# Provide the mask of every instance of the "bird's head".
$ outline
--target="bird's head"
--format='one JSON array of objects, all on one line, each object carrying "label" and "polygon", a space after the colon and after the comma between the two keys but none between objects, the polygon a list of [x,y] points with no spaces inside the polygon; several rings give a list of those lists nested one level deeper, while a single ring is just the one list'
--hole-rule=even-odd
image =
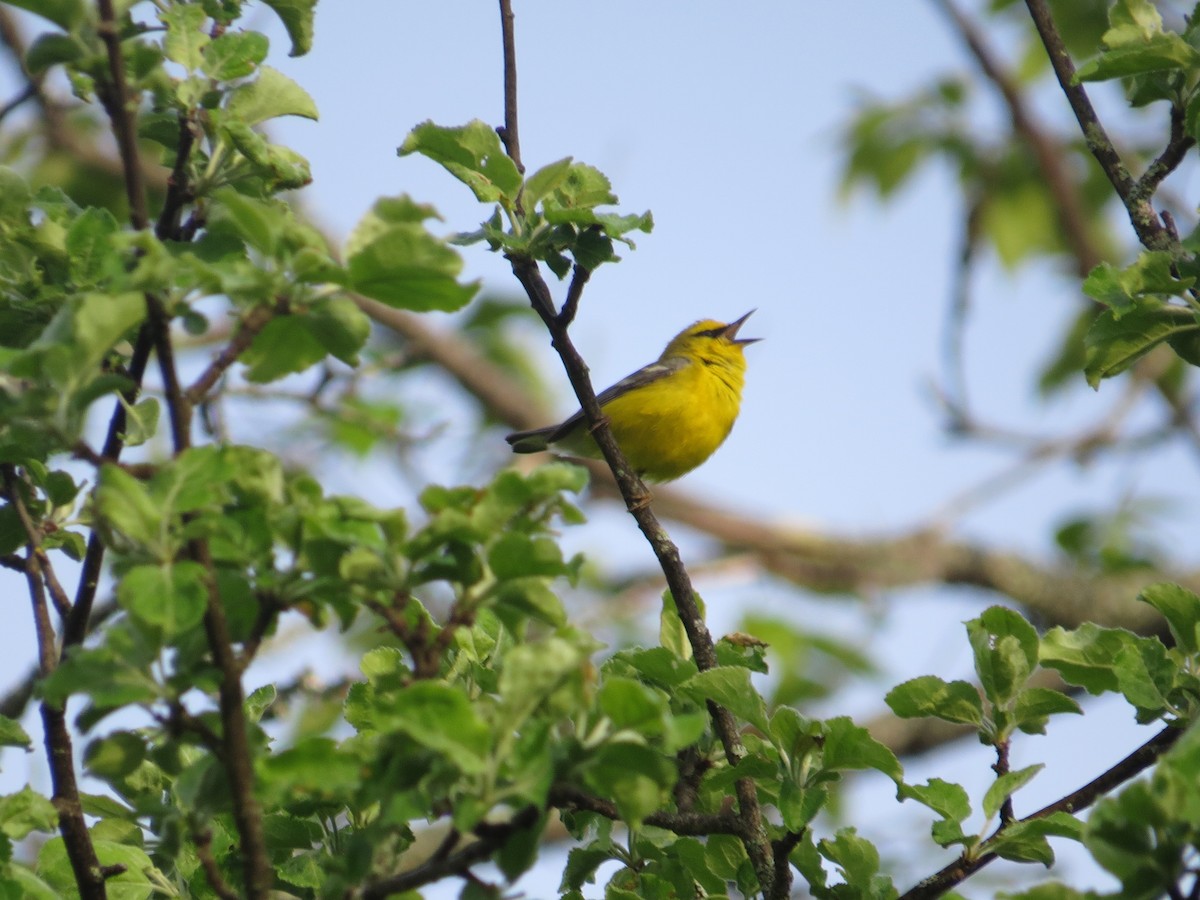
[{"label": "bird's head", "polygon": [[739,339],[737,335],[741,327],[754,311],[754,309],[729,324],[709,319],[698,321],[687,327],[671,340],[664,352],[663,357],[684,357],[714,364],[744,364],[743,347],[762,339],[757,338]]}]

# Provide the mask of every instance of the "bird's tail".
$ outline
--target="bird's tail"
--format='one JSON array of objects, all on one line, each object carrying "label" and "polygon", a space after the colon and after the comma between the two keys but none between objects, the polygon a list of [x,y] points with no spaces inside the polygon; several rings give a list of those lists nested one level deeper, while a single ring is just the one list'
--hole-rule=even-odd
[{"label": "bird's tail", "polygon": [[538,429],[518,432],[507,435],[506,440],[512,447],[515,453],[532,453],[546,450],[551,436],[555,432],[555,427],[546,427]]}]

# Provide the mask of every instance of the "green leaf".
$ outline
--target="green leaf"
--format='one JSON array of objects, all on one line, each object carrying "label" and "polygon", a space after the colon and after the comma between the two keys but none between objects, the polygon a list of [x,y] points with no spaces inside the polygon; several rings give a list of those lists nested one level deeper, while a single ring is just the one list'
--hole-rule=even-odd
[{"label": "green leaf", "polygon": [[6,716],[0,715],[0,747],[7,746],[30,748],[31,740],[19,722]]},{"label": "green leaf", "polygon": [[88,747],[84,756],[84,764],[92,775],[106,780],[123,778],[136,770],[146,758],[147,748],[142,738],[135,734],[127,731],[118,731],[92,742]]},{"label": "green leaf", "polygon": [[72,276],[77,283],[86,284],[93,282],[102,272],[111,259],[118,268],[121,264],[113,249],[113,236],[121,229],[116,220],[108,210],[94,207],[88,209],[73,222],[68,230],[65,244],[69,257]]},{"label": "green leaf", "polygon": [[255,383],[266,383],[304,370],[326,358],[326,349],[314,334],[311,328],[297,316],[274,317],[256,336],[250,346],[242,355],[241,360],[248,368],[245,374],[246,379]]},{"label": "green leaf", "polygon": [[159,13],[160,19],[166,27],[167,31],[163,44],[165,54],[168,59],[181,65],[189,72],[200,70],[204,60],[204,52],[211,39],[203,28],[208,16],[200,5],[184,4],[174,4]]},{"label": "green leaf", "polygon": [[552,577],[567,574],[568,569],[563,560],[561,550],[557,542],[549,537],[533,537],[517,532],[510,531],[502,535],[488,550],[488,563],[497,579],[506,579],[533,576]]},{"label": "green leaf", "polygon": [[169,637],[185,632],[199,624],[204,615],[208,598],[205,569],[201,564],[189,561],[159,563],[159,565],[137,565],[122,576],[117,589],[117,597],[120,604],[141,622],[160,629]]},{"label": "green leaf", "polygon": [[1083,824],[1065,812],[1058,812],[1045,817],[1012,823],[1004,828],[996,837],[987,842],[987,851],[995,853],[1002,858],[1018,862],[1039,862],[1048,867],[1053,864],[1055,856],[1045,837],[1050,836],[1065,837],[1080,841],[1083,831]]},{"label": "green leaf", "polygon": [[40,76],[56,64],[73,62],[80,58],[87,50],[74,36],[57,33],[47,33],[39,36],[26,53],[25,64],[31,75]]},{"label": "green leaf", "polygon": [[1168,699],[1178,667],[1171,661],[1165,648],[1159,641],[1152,639],[1140,639],[1121,650],[1117,655],[1114,666],[1119,690],[1131,704],[1156,716],[1168,710],[1170,704]]},{"label": "green leaf", "polygon": [[266,6],[270,7],[282,21],[292,44],[289,56],[296,57],[304,55],[312,48],[314,11],[317,0],[263,0]]},{"label": "green leaf", "polygon": [[146,485],[119,467],[106,464],[100,470],[99,483],[94,495],[94,502],[104,524],[114,529],[136,544],[155,550],[160,559],[168,559],[173,555],[174,545],[161,527],[162,513],[157,502],[152,498]]},{"label": "green leaf", "polygon": [[1135,307],[1137,302],[1148,297],[1181,295],[1195,283],[1195,278],[1179,278],[1173,272],[1177,262],[1174,256],[1166,251],[1144,251],[1129,267],[1119,268],[1107,263],[1101,263],[1092,270],[1084,281],[1083,289],[1086,294],[1114,310],[1119,315]]},{"label": "green leaf", "polygon": [[1066,713],[1082,714],[1082,710],[1074,699],[1063,693],[1049,688],[1029,687],[1022,690],[1017,696],[1013,709],[1014,724],[1027,733],[1045,734],[1046,719],[1051,715]]},{"label": "green leaf", "polygon": [[109,643],[118,646],[102,646],[94,648],[75,649],[41,685],[42,696],[51,703],[62,704],[72,695],[81,694],[90,697],[99,708],[114,708],[128,704],[153,702],[161,696],[158,687],[140,667],[149,665],[148,652],[139,659],[133,648],[123,647],[113,637],[120,637],[121,633],[111,632]]},{"label": "green leaf", "polygon": [[527,209],[533,209],[541,199],[564,183],[568,176],[572,162],[571,157],[566,157],[539,169],[525,180],[522,195],[523,203]]},{"label": "green leaf", "polygon": [[131,408],[121,396],[120,401],[126,410],[126,424],[124,436],[125,447],[133,447],[140,446],[153,438],[157,432],[160,412],[160,404],[156,397],[146,397]]},{"label": "green leaf", "polygon": [[720,666],[697,673],[678,687],[681,693],[698,701],[710,700],[724,707],[737,716],[765,732],[770,731],[764,701],[751,682],[751,674],[746,668]]},{"label": "green leaf", "polygon": [[517,578],[507,580],[497,587],[495,597],[495,613],[514,631],[520,619],[533,618],[553,627],[563,626],[567,620],[566,612],[560,599],[541,578]]},{"label": "green leaf", "polygon": [[490,730],[481,718],[478,710],[463,692],[448,685],[423,680],[413,684],[396,693],[388,702],[389,724],[405,733],[416,742],[444,755],[462,771],[471,774],[482,772],[490,743]]},{"label": "green leaf", "polygon": [[636,826],[646,816],[660,808],[678,775],[672,760],[656,750],[637,743],[615,742],[603,745],[589,760],[583,775],[586,784],[601,796],[611,797],[616,804],[621,817],[632,826]]},{"label": "green leaf", "polygon": [[1005,607],[995,606],[988,609],[978,618],[965,623],[974,653],[975,667],[986,695],[994,704],[1005,705],[1015,696],[1037,665],[1039,641],[1036,630],[1019,614]]},{"label": "green leaf", "polygon": [[1142,301],[1138,306],[1118,317],[1113,310],[1106,310],[1093,323],[1086,337],[1085,375],[1089,384],[1096,389],[1102,379],[1118,375],[1163,342],[1196,332],[1200,328],[1191,312],[1181,307],[1164,305],[1151,301]]},{"label": "green leaf", "polygon": [[522,183],[522,176],[515,164],[505,153],[496,131],[479,119],[455,128],[438,126],[431,122],[422,123],[411,131],[397,151],[402,156],[417,152],[440,164],[470,188],[480,202],[490,203],[503,200],[506,206],[512,207]]},{"label": "green leaf", "polygon": [[685,628],[669,591],[664,591],[661,600],[659,631],[659,639],[661,647],[671,652],[678,660],[691,660],[693,653]]},{"label": "green leaf", "polygon": [[1076,74],[1075,82],[1101,81],[1153,72],[1176,70],[1187,71],[1200,64],[1200,54],[1177,33],[1164,33],[1156,36],[1137,46],[1128,46],[1106,51],[1081,65]]},{"label": "green leaf", "polygon": [[363,785],[362,760],[347,748],[328,738],[310,737],[300,741],[293,746],[265,757],[261,764],[261,789],[276,802],[293,801],[300,797],[335,803],[343,802]]},{"label": "green leaf", "polygon": [[891,750],[873,738],[865,728],[855,725],[849,717],[837,717],[824,722],[825,740],[821,767],[827,770],[861,769],[872,768],[899,782],[904,774],[901,765]]},{"label": "green leaf", "polygon": [[1083,687],[1093,695],[1117,690],[1118,682],[1114,669],[1117,656],[1125,648],[1137,640],[1136,636],[1126,630],[1105,628],[1092,623],[1085,623],[1070,631],[1060,627],[1052,628],[1042,639],[1039,654],[1041,665],[1058,671],[1068,683]]},{"label": "green leaf", "polygon": [[[89,293],[78,295],[62,307],[40,335],[19,359],[33,363],[34,359],[45,354],[66,353],[66,372],[73,374],[91,372],[115,344],[145,317],[145,297],[137,292],[115,294]],[[38,375],[37,370],[29,371],[20,362],[14,362],[12,369],[16,374]]]},{"label": "green leaf", "polygon": [[822,855],[837,866],[846,884],[855,889],[854,896],[871,896],[872,892],[868,889],[879,872],[879,855],[877,849],[868,841],[858,836],[856,829],[850,827],[839,829],[833,840],[823,839],[817,845]]},{"label": "green leaf", "polygon": [[225,113],[235,117],[248,125],[255,125],[273,118],[284,116],[298,116],[314,120],[318,119],[318,110],[310,95],[294,81],[279,71],[267,66],[261,66],[256,80],[235,89],[231,94]]},{"label": "green leaf", "polygon": [[1026,784],[1044,768],[1044,764],[1037,764],[1006,773],[998,777],[988,789],[985,794],[982,804],[984,815],[989,819],[994,818],[999,812],[1005,800]]},{"label": "green leaf", "polygon": [[213,211],[216,215],[211,218],[218,222],[228,222],[238,234],[252,247],[269,256],[274,254],[288,220],[288,213],[279,204],[244,196],[231,189],[225,188],[214,192],[214,198],[218,201]]},{"label": "green leaf", "polygon": [[229,81],[249,76],[266,57],[269,47],[269,42],[265,36],[257,32],[226,32],[215,39],[205,48],[203,58],[203,69],[206,74],[219,81]]},{"label": "green leaf", "polygon": [[[115,900],[149,900],[157,891],[156,884],[169,883],[143,849],[106,840],[93,840],[93,846],[102,866],[124,866],[124,871],[104,881],[107,895]],[[60,892],[60,897],[78,896],[75,878],[61,837],[55,837],[45,843],[38,852],[36,871],[52,888]],[[155,877],[155,883],[149,878],[152,873]]]},{"label": "green leaf", "polygon": [[902,783],[898,786],[898,796],[900,800],[913,799],[931,809],[941,817],[942,823],[934,823],[933,836],[939,845],[944,846],[960,842],[964,837],[960,827],[948,829],[944,827],[939,829],[937,825],[949,823],[958,827],[972,812],[967,792],[961,785],[933,777],[924,785],[910,785]]},{"label": "green leaf", "polygon": [[885,701],[895,714],[903,718],[929,716],[979,727],[983,725],[983,703],[977,689],[968,682],[960,680],[946,682],[937,676],[927,675],[912,679],[892,689],[885,697]]},{"label": "green leaf", "polygon": [[601,710],[610,718],[617,729],[630,728],[647,736],[661,732],[665,718],[669,711],[669,700],[665,694],[631,678],[613,677],[605,680],[597,693],[597,701]]},{"label": "green leaf", "polygon": [[0,797],[0,833],[12,840],[22,840],[34,831],[48,833],[56,831],[58,824],[58,813],[50,799],[39,794],[27,785],[18,792]]},{"label": "green leaf", "polygon": [[1154,607],[1164,616],[1177,646],[1188,656],[1193,656],[1200,652],[1200,635],[1197,630],[1200,623],[1200,597],[1179,585],[1170,583],[1157,583],[1146,588],[1139,594],[1138,599]]},{"label": "green leaf", "polygon": [[466,305],[479,289],[479,283],[460,284],[457,280],[463,265],[460,254],[417,224],[393,224],[350,255],[347,264],[351,287],[358,292],[394,307],[419,311],[454,311]]},{"label": "green leaf", "polygon": [[88,7],[80,0],[10,0],[11,5],[39,15],[59,26],[65,31],[73,31],[75,26],[83,22],[87,15]]}]

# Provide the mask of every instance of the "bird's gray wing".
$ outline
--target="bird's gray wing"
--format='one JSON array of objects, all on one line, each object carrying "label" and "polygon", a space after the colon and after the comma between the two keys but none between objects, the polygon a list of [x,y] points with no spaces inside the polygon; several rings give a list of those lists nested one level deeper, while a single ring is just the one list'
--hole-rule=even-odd
[{"label": "bird's gray wing", "polygon": [[[690,364],[687,359],[680,357],[671,357],[645,366],[614,384],[597,395],[598,402],[601,407],[617,397],[631,390],[639,388],[671,375]],[[548,438],[550,443],[560,440],[585,419],[583,411],[579,410],[559,425]]]}]

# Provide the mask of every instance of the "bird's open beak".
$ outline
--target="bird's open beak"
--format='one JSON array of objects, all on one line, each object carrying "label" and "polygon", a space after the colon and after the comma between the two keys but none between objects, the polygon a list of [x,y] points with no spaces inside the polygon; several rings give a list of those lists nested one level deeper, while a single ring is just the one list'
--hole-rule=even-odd
[{"label": "bird's open beak", "polygon": [[739,330],[745,322],[756,310],[751,310],[740,318],[729,324],[724,329],[723,336],[728,339],[739,345],[749,345],[762,339],[760,338],[754,338],[735,340]]}]

